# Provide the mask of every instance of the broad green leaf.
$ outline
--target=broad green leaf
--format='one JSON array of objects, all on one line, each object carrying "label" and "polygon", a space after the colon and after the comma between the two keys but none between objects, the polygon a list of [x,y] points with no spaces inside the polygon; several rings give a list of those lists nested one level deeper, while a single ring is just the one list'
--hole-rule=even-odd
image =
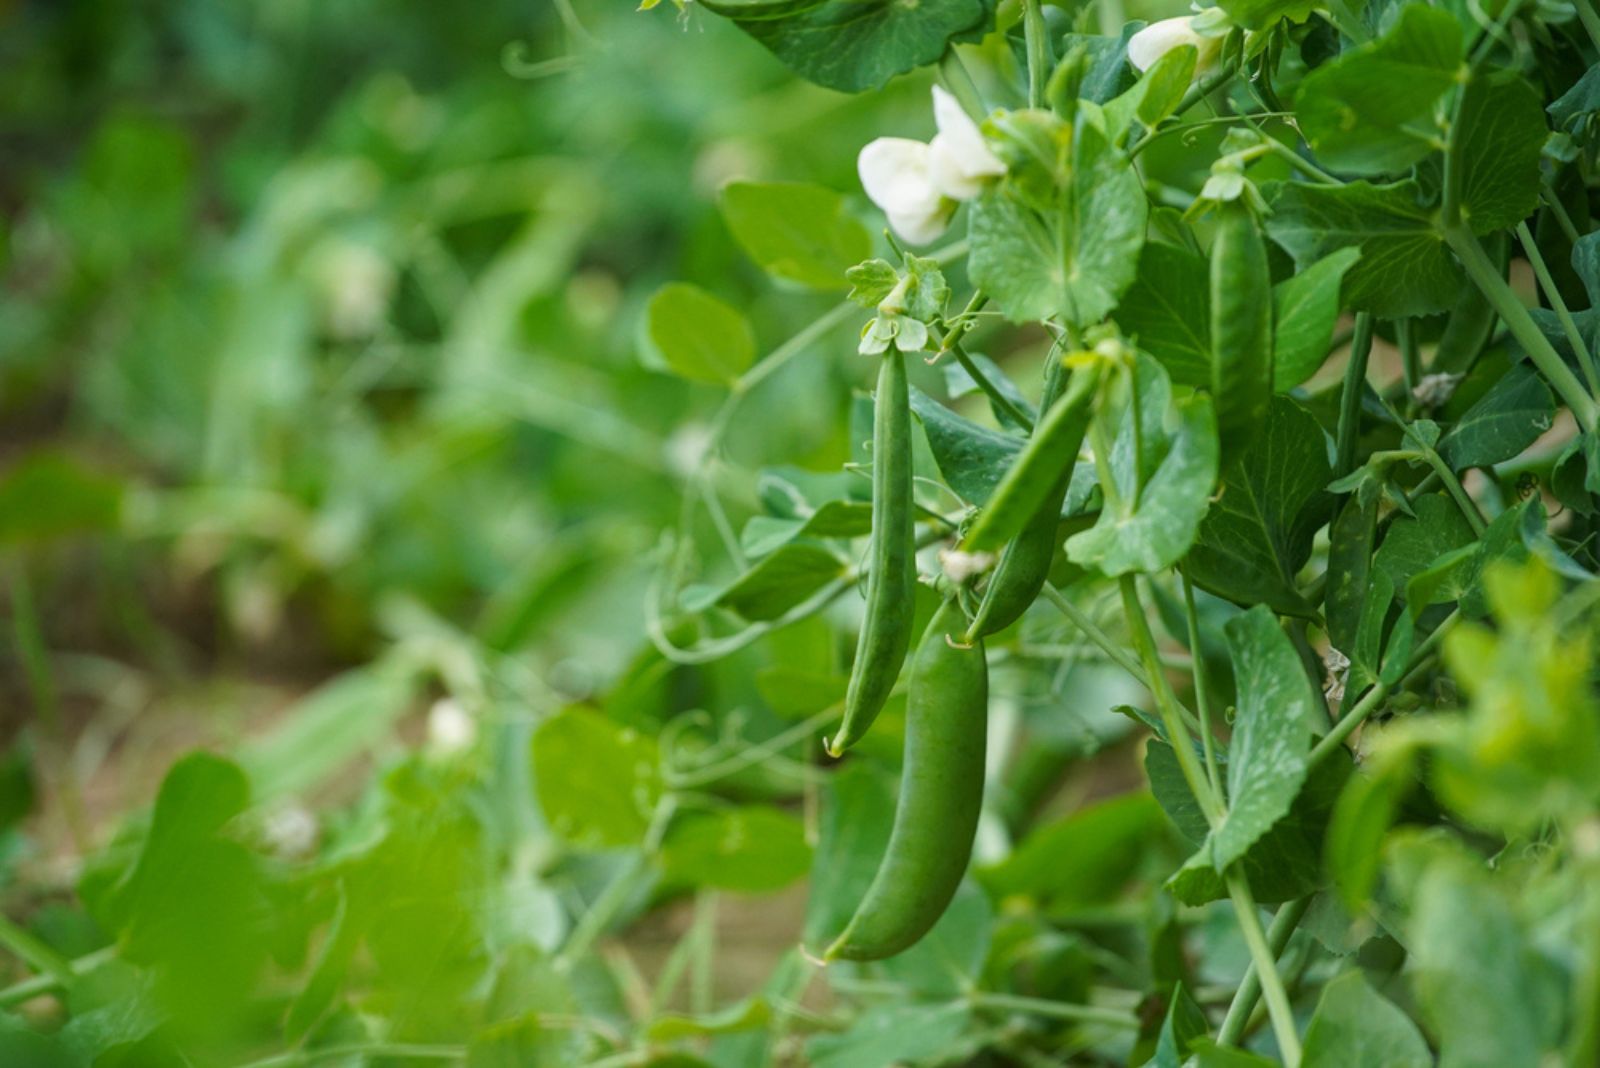
[{"label": "broad green leaf", "polygon": [[0,473],[0,545],[43,542],[71,535],[109,531],[117,526],[122,506],[124,487],[116,478],[90,468],[67,455],[50,451],[40,451],[29,454]]},{"label": "broad green leaf", "polygon": [[1405,603],[1412,619],[1419,618],[1423,610],[1432,605],[1456,602],[1464,596],[1476,574],[1479,546],[1474,543],[1445,553],[1409,580],[1405,589]]},{"label": "broad green leaf", "polygon": [[946,482],[969,504],[980,505],[986,501],[1023,447],[1023,439],[984,427],[958,415],[913,386],[910,392],[911,406],[923,428],[936,463]]},{"label": "broad green leaf", "polygon": [[931,1062],[948,1059],[966,1046],[970,1012],[962,1000],[931,1005],[922,1005],[891,1001],[874,1006],[857,1016],[847,1031],[815,1035],[805,1043],[806,1062],[816,1068],[882,1068],[886,1065]]},{"label": "broad green leaf", "polygon": [[1509,459],[1520,453],[1553,425],[1556,405],[1550,390],[1542,378],[1528,364],[1514,364],[1475,404],[1467,410],[1437,445],[1438,454],[1453,468],[1484,467]]},{"label": "broad green leaf", "polygon": [[1433,1058],[1424,1037],[1405,1013],[1371,987],[1359,969],[1354,969],[1329,982],[1323,989],[1319,1003],[1305,1033],[1302,1068],[1432,1068]]},{"label": "broad green leaf", "polygon": [[778,618],[844,573],[847,565],[830,551],[810,543],[792,542],[763,557],[727,586],[684,599],[684,608],[690,611],[701,611],[713,605],[731,610],[750,621],[768,621]]},{"label": "broad green leaf", "polygon": [[1327,520],[1334,499],[1324,489],[1331,476],[1325,436],[1315,418],[1301,406],[1285,397],[1275,397],[1260,433],[1223,474],[1220,490],[1201,524],[1196,543],[1185,559],[1184,569],[1200,587],[1244,605],[1265,603],[1281,613],[1307,615],[1313,610],[1296,588],[1296,577],[1309,558],[1314,535]]},{"label": "broad green leaf", "polygon": [[1274,387],[1279,393],[1291,389],[1309,379],[1328,358],[1334,329],[1341,309],[1340,290],[1345,275],[1360,257],[1359,248],[1350,247],[1334,252],[1275,286]]},{"label": "broad green leaf", "polygon": [[1409,970],[1420,1008],[1441,1046],[1440,1068],[1535,1068],[1543,1063],[1545,1007],[1540,1004],[1540,985],[1532,978],[1526,957],[1530,950],[1508,901],[1489,884],[1486,874],[1471,869],[1465,859],[1433,862],[1421,879],[1411,911]]},{"label": "broad green leaf", "polygon": [[592,710],[574,706],[545,720],[532,735],[532,762],[535,791],[547,822],[558,835],[574,844],[608,848],[637,844],[643,837],[662,789],[656,740],[618,725]]},{"label": "broad green leaf", "polygon": [[1175,384],[1197,387],[1210,385],[1210,314],[1208,298],[1208,268],[1205,259],[1177,246],[1151,240],[1141,249],[1136,277],[1118,304],[1114,318],[1127,336],[1164,365]]},{"label": "broad green leaf", "polygon": [[1194,78],[1198,52],[1192,45],[1184,45],[1166,52],[1143,74],[1135,85],[1105,105],[1106,121],[1115,141],[1121,144],[1135,118],[1145,128],[1151,128],[1170,115],[1183,98]]},{"label": "broad green leaf", "polygon": [[1150,847],[1164,833],[1161,809],[1148,794],[1131,793],[1088,806],[1035,828],[1011,854],[997,864],[979,869],[976,877],[997,899],[1025,895],[1041,902],[1045,908],[1064,911],[1110,902],[1123,888]]},{"label": "broad green leaf", "polygon": [[1258,31],[1268,29],[1283,18],[1295,22],[1304,22],[1316,7],[1314,0],[1223,0],[1219,5],[1230,17],[1233,22],[1249,30]]},{"label": "broad green leaf", "polygon": [[1107,501],[1095,526],[1070,538],[1065,545],[1071,561],[1113,576],[1133,571],[1154,572],[1176,563],[1193,545],[1217,478],[1218,446],[1210,399],[1198,393],[1175,399],[1167,372],[1151,358],[1140,353],[1129,373],[1120,374],[1113,390],[1096,413],[1091,439],[1097,450],[1105,447],[1104,467],[1114,485],[1101,484]]},{"label": "broad green leaf", "polygon": [[1191,1044],[1191,1058],[1184,1063],[1184,1068],[1279,1068],[1277,1062],[1247,1051],[1231,1047],[1221,1047],[1209,1038],[1201,1036],[1194,1039]]},{"label": "broad green leaf", "polygon": [[755,262],[774,277],[814,289],[835,290],[846,287],[845,271],[871,254],[871,240],[865,227],[848,212],[845,197],[825,187],[801,183],[771,183],[733,182],[722,188],[721,213],[737,242]]},{"label": "broad green leaf", "polygon": [[699,287],[686,283],[669,283],[654,294],[646,311],[646,335],[653,352],[674,372],[689,380],[725,385],[733,383],[753,362],[756,354],[754,335],[744,315],[730,305]]},{"label": "broad green leaf", "polygon": [[1072,135],[1070,164],[1042,215],[1005,182],[984,193],[971,207],[969,272],[974,283],[988,293],[1008,319],[1021,323],[1059,315],[1073,325],[1089,325],[1107,316],[1133,279],[1145,234],[1148,203],[1138,177],[1126,155],[1111,145],[1093,126],[1081,125]]},{"label": "broad green leaf", "polygon": [[1416,517],[1397,517],[1390,526],[1374,558],[1374,568],[1386,572],[1396,591],[1403,592],[1411,579],[1447,553],[1472,543],[1476,537],[1454,502],[1444,493],[1424,495],[1413,500]]},{"label": "broad green leaf", "polygon": [[1306,75],[1296,96],[1297,115],[1308,143],[1321,163],[1334,170],[1369,177],[1403,170],[1432,152],[1440,137],[1435,105],[1445,91],[1453,86],[1462,60],[1462,35],[1456,20],[1446,11],[1420,4],[1407,4],[1383,37],[1348,50]]},{"label": "broad green leaf", "polygon": [[707,812],[692,812],[680,816],[673,822],[662,846],[662,861],[667,879],[683,884],[747,893],[772,893],[806,875],[812,857],[802,824],[794,815],[767,806],[744,806]]},{"label": "broad green leaf", "polygon": [[1539,94],[1524,78],[1509,72],[1477,77],[1465,87],[1459,110],[1459,119],[1449,150],[1460,177],[1460,206],[1463,219],[1479,236],[1516,225],[1533,212],[1539,201],[1541,152],[1548,133]]},{"label": "broad green leaf", "polygon": [[1297,183],[1269,183],[1262,188],[1274,211],[1267,221],[1269,235],[1292,256],[1302,271],[1341,248],[1360,247],[1362,258],[1347,270],[1344,280],[1344,300],[1350,308],[1386,318],[1442,312],[1453,305],[1463,280],[1434,223],[1434,209],[1422,203],[1422,189],[1414,180],[1379,186],[1362,181],[1335,187]]},{"label": "broad green leaf", "polygon": [[1219,871],[1237,859],[1279,819],[1288,812],[1306,776],[1313,714],[1317,707],[1315,694],[1297,652],[1268,608],[1259,605],[1227,622],[1225,627],[1239,695],[1228,768],[1228,814],[1210,837],[1210,858]]},{"label": "broad green leaf", "polygon": [[760,558],[801,536],[819,538],[853,538],[866,535],[871,529],[871,510],[870,503],[840,500],[826,501],[805,518],[754,516],[741,532],[741,547],[748,557]]},{"label": "broad green leaf", "polygon": [[909,6],[896,0],[830,0],[781,18],[740,19],[738,24],[794,72],[820,85],[847,92],[857,92],[878,87],[893,76],[938,60],[952,38],[977,28],[992,17],[992,10],[981,0],[926,0]]}]

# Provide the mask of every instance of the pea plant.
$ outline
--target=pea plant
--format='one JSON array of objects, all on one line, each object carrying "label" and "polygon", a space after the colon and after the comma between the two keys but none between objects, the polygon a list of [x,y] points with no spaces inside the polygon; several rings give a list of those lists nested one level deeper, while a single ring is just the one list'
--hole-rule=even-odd
[{"label": "pea plant", "polygon": [[[837,805],[824,814],[805,955],[841,996],[869,1004],[853,1030],[807,1044],[818,1063],[940,1062],[988,1047],[1006,1063],[1379,1066],[1600,1064],[1600,730],[1593,684],[1600,442],[1600,238],[1590,211],[1600,109],[1600,18],[1589,3],[1231,0],[1171,19],[1124,22],[1116,4],[1077,8],[964,0],[693,0],[679,17],[730,20],[800,77],[845,93],[877,93],[889,78],[933,64],[932,117],[860,146],[857,190],[737,181],[720,194],[726,225],[784,290],[849,290],[846,299],[759,361],[745,313],[687,281],[660,289],[646,310],[646,349],[659,366],[726,390],[647,608],[653,643],[674,663],[710,663],[787,642],[761,691],[822,733],[833,781],[904,745],[893,813],[853,838]],[[733,489],[732,436],[747,398],[849,323],[861,325],[850,369],[851,459],[828,472],[803,459],[761,472],[754,507]],[[1081,757],[1132,735],[1145,781],[1100,788],[1065,819],[1042,820],[1039,806]],[[954,1002],[916,998],[917,978],[956,974]],[[826,636],[855,632],[845,675]]]}]

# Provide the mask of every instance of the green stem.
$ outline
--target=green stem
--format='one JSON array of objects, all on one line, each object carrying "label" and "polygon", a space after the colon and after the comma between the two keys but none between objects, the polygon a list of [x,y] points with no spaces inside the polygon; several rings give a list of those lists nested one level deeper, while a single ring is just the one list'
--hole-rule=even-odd
[{"label": "green stem", "polygon": [[1041,0],[1023,0],[1023,14],[1029,85],[1029,108],[1042,108],[1045,95],[1045,87],[1050,74],[1049,65],[1049,44],[1047,30],[1042,10]]},{"label": "green stem", "polygon": [[1256,904],[1243,874],[1235,867],[1226,874],[1226,882],[1266,1003],[1281,1056],[1288,1068],[1298,1068],[1301,1057],[1301,1048],[1290,1002],[1272,950],[1261,926]]},{"label": "green stem", "polygon": [[1183,586],[1192,669],[1193,682],[1207,777],[1215,794],[1220,797],[1223,793],[1215,752],[1209,714],[1209,705],[1200,640],[1200,633],[1192,583],[1188,574],[1180,570]]},{"label": "green stem", "polygon": [[7,1009],[38,997],[62,991],[68,986],[71,980],[94,970],[115,956],[115,947],[107,947],[71,961],[65,976],[50,972],[28,978],[0,990],[0,1009]]},{"label": "green stem", "polygon": [[956,47],[953,43],[947,46],[939,64],[939,73],[947,88],[972,118],[982,117],[986,112],[981,95]]},{"label": "green stem", "polygon": [[1569,242],[1575,244],[1580,240],[1582,236],[1577,229],[1570,215],[1549,183],[1545,182],[1542,186],[1541,193],[1541,198],[1545,203]]},{"label": "green stem", "polygon": [[1574,5],[1585,30],[1596,49],[1600,51],[1600,17],[1596,13],[1593,7],[1593,0],[1575,0]]},{"label": "green stem", "polygon": [[1021,1012],[1050,1018],[1082,1023],[1099,1024],[1126,1030],[1137,1030],[1140,1025],[1138,1019],[1130,1013],[1102,1007],[1080,1005],[1027,996],[975,991],[966,997],[973,1008]]},{"label": "green stem", "polygon": [[1493,265],[1477,239],[1467,230],[1459,226],[1447,226],[1442,234],[1460,259],[1468,274],[1491,304],[1538,369],[1571,409],[1580,427],[1586,432],[1593,432],[1600,417],[1600,408],[1549,343],[1522,303]]},{"label": "green stem", "polygon": [[1324,185],[1344,185],[1342,181],[1308,161],[1284,143],[1269,135],[1262,135],[1267,137],[1266,143],[1270,152],[1283,159],[1293,167]]},{"label": "green stem", "polygon": [[1131,574],[1123,574],[1119,581],[1125,615],[1134,645],[1141,663],[1146,684],[1155,697],[1158,711],[1183,774],[1209,825],[1215,827],[1221,823],[1225,812],[1222,800],[1214,790],[1194,751],[1180,711],[1180,706],[1166,679],[1154,638],[1139,598],[1135,577]]},{"label": "green stem", "polygon": [[[1261,994],[1260,978],[1253,960],[1234,995],[1217,1036],[1218,1045],[1236,1046]],[[1266,934],[1269,951],[1274,960],[1282,954],[1293,932],[1309,909],[1312,898],[1310,895],[1286,903],[1279,908]]]},{"label": "green stem", "polygon": [[31,933],[6,917],[0,916],[0,945],[11,952],[33,970],[53,977],[62,984],[69,982],[73,976],[72,965],[70,961]]},{"label": "green stem", "polygon": [[562,972],[570,971],[612,922],[629,899],[638,889],[638,881],[647,860],[659,847],[676,809],[676,797],[669,793],[658,802],[641,848],[631,853],[572,931],[556,957],[555,966]]},{"label": "green stem", "polygon": [[996,408],[1030,433],[1034,426],[1034,420],[1011,401],[992,381],[965,350],[958,340],[950,337],[941,342],[941,350],[949,351]]},{"label": "green stem", "polygon": [[1577,326],[1526,223],[1519,223],[1516,229],[1518,238],[1552,309],[1555,313],[1584,373],[1591,395],[1600,397],[1600,379],[1595,366],[1594,357]]},{"label": "green stem", "polygon": [[1421,450],[1422,456],[1442,482],[1472,529],[1476,537],[1482,538],[1486,529],[1486,525],[1475,503],[1466,492],[1460,481],[1439,454],[1429,446]]},{"label": "green stem", "polygon": [[1374,332],[1374,321],[1371,313],[1363,312],[1356,316],[1355,329],[1344,377],[1337,428],[1335,478],[1342,478],[1354,470],[1359,430],[1361,405]]},{"label": "green stem", "polygon": [[1414,321],[1409,317],[1398,320],[1396,324],[1397,340],[1402,356],[1403,381],[1408,397],[1408,403],[1414,403],[1412,396],[1422,377],[1422,371],[1419,347],[1415,334]]},{"label": "green stem", "polygon": [[[1371,687],[1350,710],[1342,716],[1313,748],[1308,757],[1308,767],[1314,767],[1343,745],[1348,736],[1380,706],[1394,687],[1380,680]],[[1441,622],[1439,626],[1414,648],[1408,661],[1407,675],[1438,647],[1447,633],[1461,618],[1459,608]]]}]

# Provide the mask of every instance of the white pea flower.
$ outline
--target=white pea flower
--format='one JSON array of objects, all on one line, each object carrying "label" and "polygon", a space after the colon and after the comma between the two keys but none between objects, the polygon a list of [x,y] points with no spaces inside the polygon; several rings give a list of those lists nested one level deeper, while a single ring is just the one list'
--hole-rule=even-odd
[{"label": "white pea flower", "polygon": [[468,750],[476,743],[478,730],[476,721],[470,712],[455,698],[445,697],[435,701],[429,712],[427,722],[428,746],[431,751],[440,756],[451,756]]},{"label": "white pea flower", "polygon": [[986,180],[1005,174],[1005,165],[989,150],[976,123],[965,113],[953,96],[938,86],[933,88],[933,100],[937,134],[930,143],[895,137],[878,138],[863,147],[858,157],[858,172],[868,197],[885,212],[894,231],[910,244],[924,245],[938,238],[948,226],[958,202],[979,195]]},{"label": "white pea flower", "polygon": [[1173,49],[1185,45],[1193,45],[1199,53],[1196,69],[1196,76],[1205,71],[1214,63],[1222,43],[1221,38],[1204,36],[1194,28],[1195,17],[1181,16],[1156,22],[1135,33],[1128,43],[1128,60],[1138,71],[1146,71]]}]

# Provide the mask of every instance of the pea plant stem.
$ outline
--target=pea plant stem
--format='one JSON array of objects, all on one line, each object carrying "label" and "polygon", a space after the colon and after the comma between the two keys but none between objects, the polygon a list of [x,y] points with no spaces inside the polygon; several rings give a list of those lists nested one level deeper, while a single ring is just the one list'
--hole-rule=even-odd
[{"label": "pea plant stem", "polygon": [[1402,358],[1403,381],[1408,398],[1408,403],[1412,403],[1412,396],[1422,376],[1420,353],[1412,318],[1403,318],[1396,321],[1396,335]]},{"label": "pea plant stem", "polygon": [[1445,240],[1455,252],[1472,280],[1492,306],[1538,369],[1572,411],[1580,427],[1586,432],[1593,432],[1600,417],[1600,408],[1549,343],[1517,296],[1494,266],[1478,240],[1470,231],[1459,225],[1451,225],[1444,228]]},{"label": "pea plant stem", "polygon": [[1301,1048],[1287,991],[1276,965],[1276,956],[1261,925],[1257,906],[1243,874],[1235,867],[1226,874],[1226,882],[1268,1011],[1281,1056],[1287,1068],[1298,1068],[1301,1057]]},{"label": "pea plant stem", "polygon": [[1600,50],[1600,19],[1593,7],[1594,0],[1575,0],[1574,6],[1580,20],[1592,43],[1596,48]]},{"label": "pea plant stem", "polygon": [[1035,421],[1005,395],[966,351],[961,342],[952,336],[941,343],[941,350],[949,351],[995,407],[1031,433]]},{"label": "pea plant stem", "polygon": [[1582,237],[1569,214],[1551,185],[1546,181],[1541,187],[1541,198],[1569,242],[1576,243]]},{"label": "pea plant stem", "polygon": [[1209,707],[1200,638],[1199,624],[1192,583],[1187,573],[1180,571],[1183,586],[1196,707],[1198,715],[1205,767],[1212,788],[1218,796],[1222,796],[1222,786],[1215,753],[1215,746],[1210,724]]},{"label": "pea plant stem", "polygon": [[[1234,994],[1217,1037],[1219,1045],[1227,1046],[1236,1045],[1242,1036],[1251,1014],[1261,995],[1260,977],[1253,960]],[[1274,959],[1281,956],[1293,932],[1309,909],[1312,898],[1308,896],[1285,903],[1280,907],[1266,933],[1267,947]]]},{"label": "pea plant stem", "polygon": [[1027,59],[1029,91],[1029,107],[1037,109],[1043,106],[1046,82],[1050,74],[1050,48],[1041,0],[1023,0],[1024,33]]},{"label": "pea plant stem", "polygon": [[1516,229],[1517,235],[1542,290],[1556,315],[1568,342],[1572,347],[1587,382],[1591,395],[1600,397],[1600,376],[1597,372],[1594,357],[1576,324],[1551,274],[1534,237],[1526,223],[1519,223]]},{"label": "pea plant stem", "polygon": [[1340,479],[1354,470],[1362,399],[1374,333],[1374,320],[1370,313],[1363,312],[1356,316],[1354,334],[1344,375],[1339,416],[1337,426],[1335,476]]},{"label": "pea plant stem", "polygon": [[1097,1024],[1124,1030],[1137,1030],[1140,1025],[1136,1017],[1127,1012],[1095,1006],[1080,1005],[1033,997],[981,991],[975,991],[967,996],[968,1003],[974,1008],[1017,1012],[1080,1023]]},{"label": "pea plant stem", "polygon": [[73,978],[73,970],[71,962],[32,934],[9,919],[0,915],[0,946],[12,953],[34,971],[51,976],[64,985]]}]

